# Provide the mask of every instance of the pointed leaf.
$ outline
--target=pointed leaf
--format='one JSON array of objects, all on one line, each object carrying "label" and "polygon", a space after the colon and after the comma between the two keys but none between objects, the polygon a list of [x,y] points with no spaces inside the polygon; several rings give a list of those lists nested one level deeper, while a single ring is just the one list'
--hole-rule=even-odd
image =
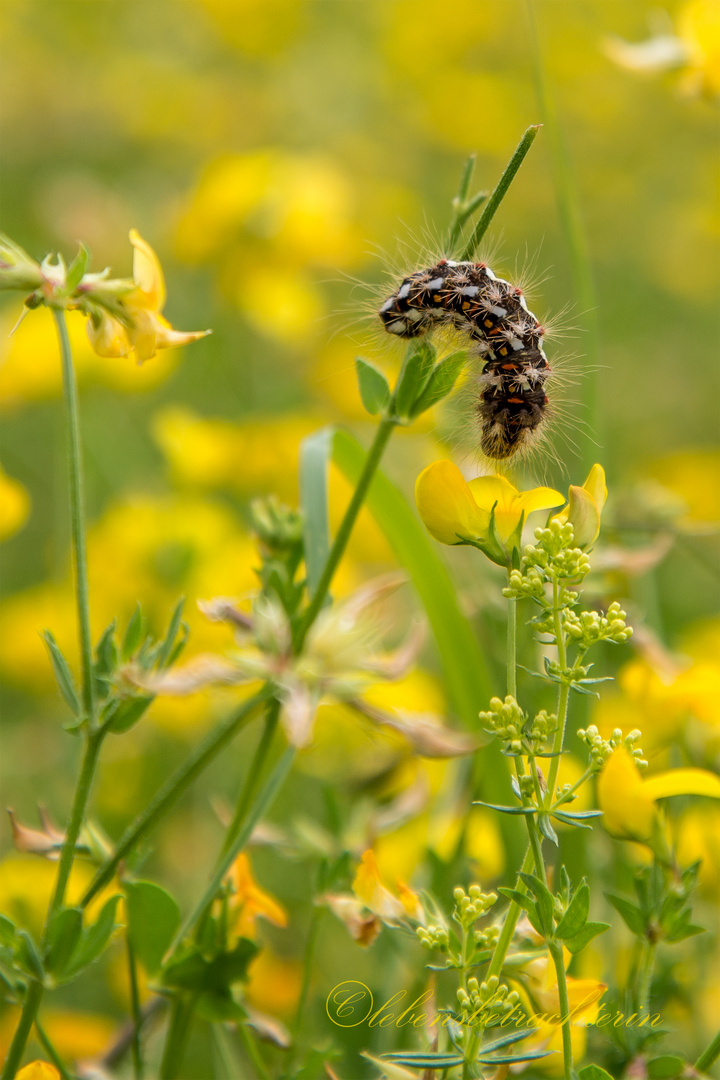
[{"label": "pointed leaf", "polygon": [[126,732],[138,722],[154,699],[154,696],[145,695],[134,698],[113,701],[109,705],[103,715],[103,724],[107,726],[107,730],[115,734],[120,734]]},{"label": "pointed leaf", "polygon": [[148,974],[152,975],[160,968],[163,956],[169,947],[180,924],[180,911],[177,903],[171,895],[155,883],[147,881],[136,881],[125,884],[128,924],[128,932],[136,956]]},{"label": "pointed leaf", "polygon": [[463,1060],[462,1054],[407,1051],[383,1054],[381,1059],[399,1065],[405,1065],[416,1068],[425,1068],[444,1069],[462,1064]]},{"label": "pointed leaf", "polygon": [[49,924],[45,965],[47,971],[57,976],[61,976],[65,969],[80,939],[82,932],[83,914],[81,909],[75,908],[64,908],[54,914]]},{"label": "pointed leaf", "polygon": [[116,627],[116,621],[113,619],[103,633],[96,647],[96,660],[94,666],[94,671],[97,676],[104,676],[110,674],[117,667],[118,651],[114,639],[114,635]]},{"label": "pointed leaf", "polygon": [[20,965],[24,971],[37,981],[42,982],[44,975],[43,965],[35,943],[26,930],[17,930],[17,958]]},{"label": "pointed leaf", "polygon": [[68,293],[73,292],[82,279],[87,269],[90,257],[90,253],[85,244],[80,242],[78,253],[68,267],[66,277],[66,288]]},{"label": "pointed leaf", "polygon": [[82,715],[82,709],[71,671],[53,636],[49,630],[45,630],[42,635],[49,652],[55,677],[62,695],[69,707],[78,718]]},{"label": "pointed leaf", "polygon": [[503,1048],[513,1043],[529,1037],[536,1033],[538,1029],[534,1028],[520,1031],[512,1031],[498,1039],[492,1041],[481,1048],[482,1055],[494,1051]]},{"label": "pointed leaf", "polygon": [[547,839],[554,843],[556,847],[559,846],[558,838],[550,820],[549,814],[545,813],[538,813],[538,826],[543,836]]},{"label": "pointed leaf", "polygon": [[158,657],[157,664],[159,668],[167,667],[181,623],[185,598],[181,596],[174,609],[169,624],[166,636],[161,646]]},{"label": "pointed leaf", "polygon": [[581,931],[575,937],[564,940],[564,945],[571,953],[576,954],[586,947],[590,940],[609,929],[611,924],[600,922],[586,922]]},{"label": "pointed leaf", "polygon": [[422,341],[410,347],[397,383],[395,394],[395,406],[398,417],[409,417],[413,406],[425,387],[434,366],[436,358],[436,352],[433,346],[427,341]]},{"label": "pointed leaf", "polygon": [[476,1059],[479,1064],[496,1065],[536,1060],[558,1052],[552,1050],[535,1050],[516,1055],[485,1057],[483,1053]]},{"label": "pointed leaf", "polygon": [[467,359],[467,352],[462,351],[450,355],[441,360],[433,369],[425,387],[411,407],[409,414],[410,418],[415,418],[439,402],[451,392]]},{"label": "pointed leaf", "polygon": [[531,815],[536,813],[536,808],[531,806],[525,806],[511,807],[477,800],[471,805],[479,805],[503,813],[511,815]]},{"label": "pointed leaf", "polygon": [[553,918],[553,898],[546,885],[538,877],[521,872],[520,876],[528,889],[536,899],[539,919],[544,928],[543,933],[545,937],[549,937],[552,932],[554,923]]},{"label": "pointed leaf", "polygon": [[632,933],[640,937],[644,936],[646,928],[646,920],[641,910],[624,898],[609,893],[605,893],[606,898],[619,913]]},{"label": "pointed leaf", "polygon": [[575,938],[581,931],[586,924],[589,912],[590,892],[587,882],[583,881],[575,893],[567,909],[555,931],[555,936],[561,940]]},{"label": "pointed leaf", "polygon": [[77,974],[99,957],[104,950],[116,926],[115,921],[115,912],[121,895],[115,895],[105,903],[96,922],[88,928],[83,931],[80,941],[74,952],[70,962],[66,967],[65,975]]},{"label": "pointed leaf", "polygon": [[602,1068],[596,1065],[591,1064],[579,1070],[578,1074],[579,1080],[613,1080],[612,1076]]},{"label": "pointed leaf", "polygon": [[142,611],[140,603],[138,602],[128,623],[123,639],[121,647],[121,655],[123,660],[129,660],[134,654],[139,647],[143,639],[144,623]]},{"label": "pointed leaf", "polygon": [[315,592],[327,560],[330,548],[330,538],[328,514],[328,497],[327,484],[328,468],[335,432],[332,427],[326,427],[302,440],[300,451],[300,492],[303,521],[304,553],[308,590],[311,595]]},{"label": "pointed leaf", "polygon": [[374,415],[384,412],[390,401],[390,387],[383,373],[371,363],[358,355],[355,359],[355,363],[361,399],[364,407],[369,414]]}]

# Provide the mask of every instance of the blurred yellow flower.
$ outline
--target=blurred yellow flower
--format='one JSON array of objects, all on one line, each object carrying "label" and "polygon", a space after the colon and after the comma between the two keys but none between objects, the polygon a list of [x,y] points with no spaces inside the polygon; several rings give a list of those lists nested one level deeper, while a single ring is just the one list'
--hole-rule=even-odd
[{"label": "blurred yellow flower", "polygon": [[720,806],[709,804],[691,806],[684,810],[677,825],[676,853],[680,866],[688,866],[700,860],[699,881],[701,890],[713,901],[720,890]]},{"label": "blurred yellow flower", "polygon": [[23,527],[30,513],[30,497],[25,487],[18,481],[8,476],[0,465],[0,540],[4,540],[14,535]]},{"label": "blurred yellow flower", "polygon": [[536,510],[552,508],[565,501],[560,493],[550,488],[540,487],[521,493],[503,476],[481,476],[467,483],[453,462],[445,460],[432,463],[417,478],[415,492],[418,511],[427,529],[437,540],[448,545],[467,544],[478,547],[493,561],[505,566],[512,560],[512,551],[520,546],[522,528],[528,514]]},{"label": "blurred yellow flower", "polygon": [[239,937],[255,938],[256,932],[255,920],[261,916],[280,928],[288,925],[288,917],[284,908],[269,894],[263,891],[254,879],[248,855],[242,851],[235,860],[226,880],[230,882],[232,889],[230,904],[232,932]]},{"label": "blurred yellow flower", "polygon": [[720,777],[706,770],[694,768],[681,768],[658,774],[643,780],[631,755],[621,745],[608,759],[598,779],[598,801],[603,814],[604,825],[611,834],[619,838],[645,842],[651,839],[657,823],[656,801],[676,795],[689,794],[720,798]]},{"label": "blurred yellow flower", "polygon": [[592,545],[599,535],[601,515],[607,496],[607,490],[604,471],[601,465],[594,464],[582,487],[570,485],[567,506],[559,513],[551,516],[562,523],[571,522],[574,532],[574,542],[576,546],[584,549]]},{"label": "blurred yellow flower", "polygon": [[93,304],[87,326],[88,337],[95,352],[104,357],[124,357],[134,352],[139,363],[154,357],[158,350],[180,346],[202,338],[211,331],[181,332],[174,330],[161,313],[166,301],[166,292],[163,272],[155,252],[136,230],[131,229],[129,235],[134,250],[133,263],[133,289],[116,297],[110,310],[101,305],[103,281],[97,282],[88,297],[99,302]]},{"label": "blurred yellow flower", "polygon": [[302,979],[302,965],[298,961],[282,958],[276,955],[267,947],[263,947],[259,954],[253,959],[248,969],[249,980],[245,988],[245,998],[255,1008],[271,1015],[288,1016],[294,1012],[300,994]]},{"label": "blurred yellow flower", "polygon": [[649,475],[681,500],[685,507],[685,512],[677,524],[686,531],[693,532],[716,531],[720,526],[720,451],[700,448],[679,451],[656,460],[646,469]]},{"label": "blurred yellow flower", "polygon": [[60,1073],[54,1066],[44,1061],[37,1060],[23,1067],[17,1074],[17,1080],[60,1080]]},{"label": "blurred yellow flower", "polygon": [[367,909],[384,921],[392,924],[406,916],[421,922],[423,917],[422,909],[417,895],[400,879],[396,879],[396,893],[392,892],[383,884],[376,858],[372,849],[367,849],[363,854],[352,887],[355,895]]}]

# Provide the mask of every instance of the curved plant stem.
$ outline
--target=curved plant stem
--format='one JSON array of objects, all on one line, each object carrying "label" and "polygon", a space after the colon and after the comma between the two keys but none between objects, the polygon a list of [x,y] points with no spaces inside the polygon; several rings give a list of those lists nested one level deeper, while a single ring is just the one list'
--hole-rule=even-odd
[{"label": "curved plant stem", "polygon": [[537,124],[530,127],[526,130],[511,159],[503,173],[496,187],[489,198],[468,242],[460,257],[460,261],[467,261],[473,258],[479,244],[483,238],[499,206],[513,181],[539,130],[542,125]]},{"label": "curved plant stem", "polygon": [[695,1064],[695,1069],[699,1072],[706,1072],[720,1057],[720,1030],[710,1044],[697,1060]]},{"label": "curved plant stem", "polygon": [[211,731],[159,790],[147,806],[127,829],[121,838],[113,854],[99,870],[80,901],[80,906],[85,907],[94,896],[111,880],[119,864],[140,839],[152,828],[182,793],[250,719],[255,708],[270,696],[271,689],[266,687],[246,701],[232,714]]},{"label": "curved plant stem", "polygon": [[382,458],[387,443],[396,425],[396,420],[391,417],[384,417],[379,424],[372,444],[368,452],[363,470],[344,515],[323,570],[315,592],[308,606],[298,629],[295,645],[296,652],[300,651],[309,630],[325,603],[333,577],[345,550],[358,515],[361,509],[370,484]]}]

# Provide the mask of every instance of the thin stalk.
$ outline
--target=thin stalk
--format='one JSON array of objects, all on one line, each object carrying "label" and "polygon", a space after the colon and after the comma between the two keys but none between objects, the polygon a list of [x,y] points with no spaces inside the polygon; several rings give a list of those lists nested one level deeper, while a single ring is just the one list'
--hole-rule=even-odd
[{"label": "thin stalk", "polygon": [[720,1057],[720,1030],[710,1044],[697,1060],[695,1064],[695,1069],[699,1072],[706,1072]]},{"label": "thin stalk", "polygon": [[492,194],[488,200],[468,242],[460,257],[460,261],[467,261],[473,258],[479,244],[483,238],[498,208],[509,188],[542,125],[538,124],[528,128],[523,136]]},{"label": "thin stalk", "polygon": [[64,310],[53,309],[60,347],[62,368],[69,471],[69,486],[73,558],[74,564],[82,675],[82,697],[86,723],[91,731],[95,723],[95,709],[92,670],[92,648],[89,607],[84,505],[84,489],[80,441],[80,428],[76,381]]},{"label": "thin stalk", "polygon": [[562,946],[554,942],[550,946],[550,951],[556,971],[557,978],[560,1013],[562,1020],[562,1033],[564,1076],[564,1080],[573,1080],[573,1059],[571,1033],[571,1020],[567,985]]},{"label": "thin stalk", "polygon": [[[500,977],[505,958],[509,949],[517,922],[522,910],[515,901],[511,901],[504,918],[503,925],[486,973],[486,979],[494,975]],[[534,859],[532,848],[530,845],[527,850],[522,864],[520,873],[528,873],[532,868]],[[527,891],[519,874],[515,887],[520,891]]]},{"label": "thin stalk", "polygon": [[34,1023],[38,1008],[42,999],[44,989],[41,983],[32,980],[28,986],[25,1001],[19,1022],[11,1043],[2,1073],[2,1080],[13,1080],[21,1063],[27,1040]]},{"label": "thin stalk", "polygon": [[260,1080],[271,1080],[270,1075],[262,1059],[253,1034],[246,1024],[242,1023],[237,1025],[237,1030],[242,1042]]},{"label": "thin stalk", "polygon": [[172,1006],[169,1025],[160,1070],[160,1080],[174,1080],[180,1067],[189,1036],[191,1026],[190,1022],[195,1003],[195,994],[177,997]]},{"label": "thin stalk", "polygon": [[300,652],[307,633],[324,605],[335,572],[344,553],[353,528],[372,480],[381,460],[388,441],[396,424],[396,420],[391,417],[386,417],[381,420],[366,458],[364,467],[337,533],[316,589],[299,626],[295,644],[296,652]]},{"label": "thin stalk", "polygon": [[517,599],[511,596],[508,600],[507,633],[507,694],[517,698]]},{"label": "thin stalk", "polygon": [[[560,687],[558,699],[557,716],[558,722],[553,744],[553,752],[556,756],[551,759],[548,774],[546,797],[546,805],[550,804],[554,797],[566,729],[570,687],[564,682]],[[559,588],[557,579],[553,579],[553,617],[558,656],[558,663],[563,672],[567,667],[567,650],[559,603]]]},{"label": "thin stalk", "polygon": [[276,699],[271,699],[268,704],[263,731],[249,768],[242,790],[238,799],[234,816],[228,828],[223,845],[223,852],[228,849],[236,837],[261,776],[264,765],[277,727],[280,711],[280,702]]},{"label": "thin stalk", "polygon": [[[586,329],[585,346],[588,361],[583,382],[583,393],[590,432],[600,437],[600,415],[598,405],[598,371],[599,341],[596,295],[586,229],[583,219],[580,196],[569,149],[558,118],[556,104],[545,62],[540,30],[537,22],[533,0],[526,0],[526,10],[530,33],[537,97],[543,121],[547,126],[559,215],[570,259],[577,300]],[[584,440],[583,452],[584,464],[588,469],[593,462],[593,448],[587,435]]]},{"label": "thin stalk", "polygon": [[35,1023],[35,1027],[38,1038],[45,1051],[58,1071],[62,1080],[72,1080],[71,1076],[64,1064],[59,1054],[44,1030],[37,1017]]},{"label": "thin stalk", "polygon": [[242,704],[236,712],[232,714],[213,729],[158,791],[151,801],[126,830],[112,855],[98,871],[80,902],[80,906],[85,907],[94,896],[111,880],[120,862],[143,836],[155,825],[182,793],[213,759],[235,736],[249,720],[254,709],[269,697],[271,689],[266,687]]},{"label": "thin stalk", "polygon": [[129,932],[126,928],[125,939],[130,988],[131,1008],[133,1027],[131,1047],[134,1080],[143,1080],[143,1068],[141,1038],[142,1017],[135,955]]},{"label": "thin stalk", "polygon": [[314,906],[303,959],[302,983],[293,1025],[293,1038],[284,1075],[291,1078],[298,1047],[298,1040],[308,999],[315,952],[321,924],[326,908],[318,904]]},{"label": "thin stalk", "polygon": [[88,732],[85,737],[85,744],[80,773],[77,781],[70,818],[60,858],[57,879],[46,922],[43,938],[45,938],[49,917],[62,907],[68,880],[70,875],[75,854],[76,844],[81,830],[100,751],[105,734],[100,731]]},{"label": "thin stalk", "polygon": [[638,1006],[640,1012],[649,1007],[650,993],[655,957],[656,945],[645,938],[642,943],[642,951],[638,971]]}]

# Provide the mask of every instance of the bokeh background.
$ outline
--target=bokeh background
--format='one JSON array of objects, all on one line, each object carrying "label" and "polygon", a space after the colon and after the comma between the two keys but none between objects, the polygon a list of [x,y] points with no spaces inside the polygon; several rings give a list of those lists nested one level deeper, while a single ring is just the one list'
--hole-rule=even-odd
[{"label": "bokeh background", "polygon": [[[535,311],[559,330],[547,347],[565,375],[554,447],[514,476],[524,482],[581,483],[588,459],[604,463],[612,492],[607,539],[594,589],[626,599],[646,647],[603,658],[620,678],[593,715],[598,724],[641,728],[655,764],[712,764],[720,744],[717,525],[720,518],[717,146],[717,56],[692,74],[628,71],[611,60],[610,35],[636,42],[656,31],[679,33],[688,4],[635,0],[538,0],[533,31],[526,6],[514,0],[460,0],[445,6],[425,0],[129,0],[4,0],[2,7],[2,228],[35,256],[88,243],[95,267],[130,273],[129,227],[136,226],[161,257],[168,281],[167,316],[178,329],[212,328],[214,334],[181,353],[165,352],[141,367],[91,354],[80,316],[70,322],[80,382],[90,530],[90,571],[95,634],[114,616],[127,621],[138,599],[159,628],[180,593],[187,597],[192,653],[226,645],[226,637],[196,613],[195,599],[251,591],[257,561],[247,524],[249,499],[270,491],[296,502],[298,442],[327,421],[346,423],[365,441],[370,433],[354,383],[353,358],[359,350],[390,371],[400,355],[372,326],[372,311],[387,275],[438,253],[464,159],[477,151],[476,188],[491,188],[526,126],[548,119],[497,218],[488,241],[496,272],[524,281]],[[71,794],[77,751],[38,631],[48,626],[72,657],[75,651],[59,366],[50,315],[40,310],[8,336],[20,313],[15,297],[0,307],[1,451],[8,514],[0,614],[0,669],[4,680],[3,800],[29,822],[42,802],[62,822]],[[407,876],[428,865],[440,874],[452,853],[452,765],[418,764],[391,744],[358,732],[340,708],[323,708],[316,741],[273,814],[286,831],[326,820],[325,791],[340,799],[349,831],[423,772],[433,797],[414,818],[377,840],[380,863]],[[108,742],[93,813],[114,837],[234,696],[228,691],[157,702],[131,735]],[[218,762],[156,834],[144,868],[190,902],[202,881],[254,741],[251,733]],[[289,928],[264,930],[267,946],[249,989],[255,1005],[286,1020],[298,995],[300,959],[311,908],[314,862],[269,847],[252,856],[258,876],[292,912]],[[127,1005],[120,954],[88,998],[74,985],[58,996],[47,1020],[59,1046],[84,1057],[100,1050]],[[386,469],[407,493],[422,466],[451,455],[471,474],[479,468],[463,394],[455,403],[395,438]],[[706,942],[703,955],[673,969],[668,1005],[683,1047],[699,1046],[720,1006],[720,988]],[[466,551],[446,553],[500,689],[502,613],[495,574]],[[312,1017],[318,1045],[338,1036],[323,1017],[324,994],[342,978],[377,979],[378,953],[360,951],[328,916],[316,966]],[[6,827],[0,901],[34,925],[41,918],[53,866],[15,853]],[[688,859],[704,853],[707,896],[720,884],[719,817],[706,803],[678,819]],[[392,564],[392,553],[369,517],[363,518],[341,571],[339,592]],[[421,709],[446,709],[442,680],[431,642],[415,675],[377,698]],[[505,857],[495,821],[478,814],[466,838],[466,858],[485,886],[503,873]],[[370,1075],[352,1054],[364,1036],[346,1034],[346,1076]],[[622,856],[601,836],[594,858],[622,873]],[[333,519],[338,520],[348,489],[332,476]],[[200,1031],[190,1051],[190,1070],[206,1060]],[[407,962],[387,944],[390,982]],[[581,215],[575,248],[565,223],[569,207]],[[574,837],[563,837],[568,861],[585,862]],[[593,975],[618,979],[595,953]],[[14,1017],[0,1019],[0,1043],[6,1042]]]}]

